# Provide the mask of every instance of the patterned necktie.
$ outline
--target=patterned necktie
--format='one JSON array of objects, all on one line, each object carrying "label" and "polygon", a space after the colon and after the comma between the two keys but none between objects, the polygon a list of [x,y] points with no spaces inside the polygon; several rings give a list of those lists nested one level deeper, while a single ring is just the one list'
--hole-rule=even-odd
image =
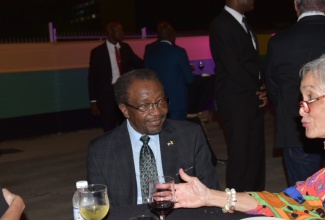
[{"label": "patterned necktie", "polygon": [[118,68],[121,76],[123,73],[122,68],[122,64],[119,50],[118,49],[116,45],[115,48],[115,53],[116,59],[118,66]]},{"label": "patterned necktie", "polygon": [[149,180],[153,178],[158,176],[157,168],[155,158],[153,153],[151,149],[148,144],[148,143],[150,139],[146,134],[139,139],[143,142],[143,145],[140,152],[140,180],[142,197],[142,201],[143,203],[147,203],[148,189],[148,184]]},{"label": "patterned necktie", "polygon": [[244,24],[247,31],[247,33],[250,38],[253,42],[255,48],[256,50],[256,44],[257,46],[256,42],[257,42],[251,28],[250,27],[247,22],[246,18],[244,17],[243,16],[242,21]]}]

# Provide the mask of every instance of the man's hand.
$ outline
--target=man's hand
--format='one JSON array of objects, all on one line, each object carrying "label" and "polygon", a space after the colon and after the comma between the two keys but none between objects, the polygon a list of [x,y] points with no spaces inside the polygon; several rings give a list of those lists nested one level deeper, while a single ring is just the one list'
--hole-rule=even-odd
[{"label": "man's hand", "polygon": [[15,197],[15,195],[8,190],[4,188],[3,187],[2,191],[5,199],[9,207],[11,205]]},{"label": "man's hand", "polygon": [[260,91],[257,91],[256,94],[258,97],[262,102],[259,106],[259,108],[261,108],[265,107],[268,103],[268,101],[266,92],[265,88],[266,89],[265,85],[264,84],[260,87]]},{"label": "man's hand", "polygon": [[96,116],[96,117],[100,115],[100,112],[98,107],[97,102],[91,102],[91,107],[90,105],[91,110],[91,114],[94,116]]},{"label": "man's hand", "polygon": [[5,199],[9,206],[9,207],[6,211],[3,216],[0,216],[1,220],[17,220],[21,219],[21,216],[25,207],[25,205],[23,199],[19,196],[12,193],[8,190],[4,188],[2,191]]}]

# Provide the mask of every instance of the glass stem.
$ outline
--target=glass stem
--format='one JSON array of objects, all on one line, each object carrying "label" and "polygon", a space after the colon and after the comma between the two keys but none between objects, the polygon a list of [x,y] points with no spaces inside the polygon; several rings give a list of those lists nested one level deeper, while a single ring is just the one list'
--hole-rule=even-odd
[{"label": "glass stem", "polygon": [[166,220],[165,215],[160,215],[160,220],[165,220],[165,218]]}]

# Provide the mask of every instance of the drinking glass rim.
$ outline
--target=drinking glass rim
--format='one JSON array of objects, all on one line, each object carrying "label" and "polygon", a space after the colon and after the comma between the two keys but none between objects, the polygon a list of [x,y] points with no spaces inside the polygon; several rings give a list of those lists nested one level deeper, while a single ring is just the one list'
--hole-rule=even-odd
[{"label": "drinking glass rim", "polygon": [[[88,189],[88,191],[80,191],[83,193],[94,193],[103,191],[107,190],[107,186],[104,184],[89,184],[86,189]],[[102,186],[105,188],[95,190],[91,190],[88,188],[93,186]]]},{"label": "drinking glass rim", "polygon": [[166,183],[170,183],[175,181],[173,177],[169,176],[158,176],[153,178],[152,178],[148,181],[151,182],[149,181],[159,180],[161,178],[168,178],[168,181],[164,182]]}]

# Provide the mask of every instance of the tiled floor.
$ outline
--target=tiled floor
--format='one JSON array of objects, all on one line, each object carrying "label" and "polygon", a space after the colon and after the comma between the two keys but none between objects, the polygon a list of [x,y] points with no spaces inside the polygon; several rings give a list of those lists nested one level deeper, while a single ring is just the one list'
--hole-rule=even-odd
[{"label": "tiled floor", "polygon": [[[65,220],[72,219],[72,196],[75,190],[75,182],[84,179],[86,174],[85,160],[87,146],[90,140],[102,133],[101,129],[90,129],[81,131],[43,136],[17,140],[6,141],[0,143],[0,180],[1,184],[17,194],[21,195],[24,199],[26,206],[23,219],[34,220]],[[286,185],[282,163],[282,157],[274,155],[273,145],[274,127],[274,117],[268,110],[265,115],[266,143],[266,166],[267,172],[266,189],[270,191],[278,191],[286,187]],[[220,159],[227,159],[225,142],[222,131],[219,126],[218,121],[215,120],[206,125],[208,136],[215,152]],[[225,164],[218,164],[217,169],[222,187],[224,187]]]}]

